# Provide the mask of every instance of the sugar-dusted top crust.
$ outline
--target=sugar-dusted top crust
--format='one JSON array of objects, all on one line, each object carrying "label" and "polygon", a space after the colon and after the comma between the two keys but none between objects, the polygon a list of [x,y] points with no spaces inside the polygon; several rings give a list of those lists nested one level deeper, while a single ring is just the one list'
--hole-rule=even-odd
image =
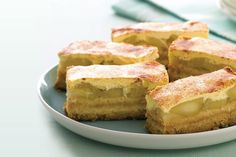
[{"label": "sugar-dusted top crust", "polygon": [[128,57],[133,58],[142,57],[152,53],[157,53],[157,57],[158,55],[158,50],[156,47],[148,46],[135,46],[130,44],[120,43],[109,42],[99,41],[78,41],[72,43],[67,47],[62,50],[58,55],[61,56],[61,55],[76,54],[82,54],[101,55],[112,55]]},{"label": "sugar-dusted top crust", "polygon": [[195,37],[193,38],[180,38],[174,41],[170,46],[170,51],[176,50],[180,51],[184,51],[185,53],[192,52],[206,53],[207,54],[214,55],[225,58],[232,59],[236,59],[236,45],[233,45],[233,44],[216,41],[210,39]]},{"label": "sugar-dusted top crust", "polygon": [[145,79],[154,82],[158,81],[161,79],[168,79],[168,75],[164,65],[161,64],[155,61],[151,61],[151,62],[140,63],[124,65],[101,65],[81,66],[73,66],[68,68],[67,73],[67,80],[70,81],[77,80],[94,79],[92,80],[99,79],[105,79],[103,78],[110,79],[118,78],[139,79]]},{"label": "sugar-dusted top crust", "polygon": [[202,32],[208,32],[208,28],[207,24],[197,21],[186,21],[188,22],[180,23],[164,23],[152,22],[140,23],[133,25],[123,27],[113,28],[112,31],[112,36],[115,37],[131,33],[148,32],[166,32],[170,31],[174,32],[178,31],[181,32],[190,31],[195,32],[193,31]]},{"label": "sugar-dusted top crust", "polygon": [[168,111],[175,106],[180,102],[185,99],[189,99],[196,96],[212,93],[226,88],[236,83],[236,75],[231,69],[227,67],[228,68],[221,69],[217,71],[197,76],[193,76],[181,79],[173,82],[166,85],[161,88],[157,88],[153,90],[149,93],[149,96],[155,101],[157,106],[166,111]]}]

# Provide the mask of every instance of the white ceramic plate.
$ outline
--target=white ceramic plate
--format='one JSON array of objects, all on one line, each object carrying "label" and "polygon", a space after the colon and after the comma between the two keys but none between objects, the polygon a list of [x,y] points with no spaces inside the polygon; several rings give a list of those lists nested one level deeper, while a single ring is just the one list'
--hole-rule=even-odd
[{"label": "white ceramic plate", "polygon": [[55,81],[56,75],[56,71],[57,67],[55,66],[44,73],[39,81],[37,89],[40,100],[55,120],[62,125],[68,129],[82,136],[98,141],[109,144],[127,147],[149,149],[177,149],[198,147],[211,145],[221,143],[235,139],[236,139],[236,126],[226,128],[217,130],[198,133],[187,134],[173,135],[158,135],[148,134],[144,128],[145,120],[131,120],[109,121],[83,122],[78,122],[67,117],[65,115],[63,111],[63,105],[66,97],[64,92],[60,92],[56,91],[53,87]]}]

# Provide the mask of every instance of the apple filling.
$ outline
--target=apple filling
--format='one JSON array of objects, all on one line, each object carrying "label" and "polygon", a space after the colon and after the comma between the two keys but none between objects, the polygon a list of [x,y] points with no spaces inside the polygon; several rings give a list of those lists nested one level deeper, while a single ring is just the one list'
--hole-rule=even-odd
[{"label": "apple filling", "polygon": [[183,102],[179,104],[172,109],[170,111],[171,114],[185,116],[191,116],[199,113],[200,111],[205,110],[214,109],[219,108],[226,105],[231,102],[236,100],[236,86],[233,87],[228,89],[229,90],[224,91],[218,95],[216,95],[211,97],[203,98],[205,97],[194,99],[189,101]]},{"label": "apple filling", "polygon": [[234,101],[236,100],[236,86],[232,88],[227,91],[227,96],[228,94],[229,100],[227,101],[231,101],[229,102]]},{"label": "apple filling", "polygon": [[60,59],[64,66],[65,64],[66,68],[67,66],[74,65],[81,65],[85,66],[93,64],[93,63],[90,59],[84,58],[80,58],[69,56],[64,56],[66,57],[61,57]]},{"label": "apple filling", "polygon": [[178,36],[176,35],[172,35],[168,38],[166,39],[162,39],[151,36],[143,36],[143,38],[140,38],[136,35],[131,35],[131,36],[123,40],[124,42],[136,45],[150,45],[158,47],[158,51],[160,55],[160,60],[168,60],[168,49],[170,45]]},{"label": "apple filling", "polygon": [[122,88],[114,88],[106,90],[107,89],[100,89],[93,86],[87,83],[82,83],[84,84],[80,84],[74,88],[72,92],[69,92],[74,94],[72,95],[81,98],[87,98],[91,99],[102,98],[117,98],[121,97],[136,98],[144,97],[146,92],[146,88],[145,88],[139,84],[133,84],[128,87]]},{"label": "apple filling", "polygon": [[220,64],[212,62],[212,59],[199,57],[200,58],[193,58],[189,60],[185,60],[179,57],[180,56],[176,56],[171,59],[172,61],[171,65],[184,65],[186,67],[196,69],[205,73],[206,72],[212,71],[216,71],[217,70],[225,67],[226,66],[228,65],[224,64]]},{"label": "apple filling", "polygon": [[227,96],[223,98],[218,100],[213,100],[209,98],[206,99],[204,103],[204,107],[205,109],[209,109],[220,108],[222,106],[226,105],[227,103]]},{"label": "apple filling", "polygon": [[173,113],[185,116],[190,116],[196,114],[202,109],[203,105],[203,98],[198,98],[200,99],[196,99],[191,101],[184,102],[178,105],[171,110],[171,113]]}]

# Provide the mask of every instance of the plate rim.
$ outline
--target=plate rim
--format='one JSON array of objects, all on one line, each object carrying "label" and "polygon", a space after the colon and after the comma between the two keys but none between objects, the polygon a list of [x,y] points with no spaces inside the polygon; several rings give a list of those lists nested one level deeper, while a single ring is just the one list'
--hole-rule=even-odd
[{"label": "plate rim", "polygon": [[194,136],[196,136],[193,138],[200,138],[204,137],[209,136],[209,134],[212,136],[219,134],[223,132],[228,133],[226,132],[236,131],[236,125],[225,128],[223,128],[215,130],[206,131],[194,133],[180,134],[149,134],[129,132],[113,130],[89,125],[80,122],[72,119],[64,115],[56,110],[47,103],[44,99],[41,94],[40,88],[43,82],[45,82],[44,79],[45,77],[50,71],[58,66],[58,64],[54,64],[56,65],[51,66],[41,74],[39,79],[37,83],[37,94],[40,100],[43,105],[50,113],[54,120],[65,127],[65,128],[70,130],[82,136],[93,140],[102,142],[103,143],[108,143],[114,145],[128,147],[134,148],[149,149],[176,149],[195,148],[200,147],[213,145],[217,144],[222,143],[236,139],[236,137],[230,140],[224,140],[220,142],[216,142],[212,144],[202,144],[199,146],[184,146],[173,148],[172,147],[168,148],[150,148],[144,147],[146,148],[138,147],[127,146],[106,142],[104,142],[78,133],[74,131],[67,127],[56,119],[52,114],[53,111],[55,115],[59,116],[69,122],[79,126],[82,127],[90,129],[95,129],[101,132],[128,136],[139,138],[143,138],[154,139],[152,138],[165,139],[169,140],[173,138],[174,138],[174,140],[190,138]]}]

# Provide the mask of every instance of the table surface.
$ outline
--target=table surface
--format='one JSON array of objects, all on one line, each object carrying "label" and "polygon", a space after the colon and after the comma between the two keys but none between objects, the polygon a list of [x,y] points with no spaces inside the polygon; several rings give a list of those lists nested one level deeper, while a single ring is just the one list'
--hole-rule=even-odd
[{"label": "table surface", "polygon": [[198,156],[236,156],[236,140],[226,143],[208,147],[182,150],[151,150],[131,149],[104,144],[87,139],[71,132],[59,125],[49,114],[39,101],[36,90],[36,85],[41,74],[50,66],[57,64],[58,60],[57,56],[57,52],[72,41],[86,39],[91,40],[95,39],[109,41],[110,37],[111,27],[132,23],[134,22],[115,16],[111,9],[111,5],[115,1],[103,0],[96,1],[92,0],[85,1],[79,0],[42,0],[38,1],[26,0],[17,1],[9,0],[0,2],[0,18],[1,22],[0,27],[0,64],[2,73],[1,82],[1,99],[0,122],[1,126],[0,133],[0,156],[45,156],[43,157],[52,156],[65,156],[69,157],[82,156],[100,156],[104,157],[133,156],[169,156],[179,156],[183,157]]}]

